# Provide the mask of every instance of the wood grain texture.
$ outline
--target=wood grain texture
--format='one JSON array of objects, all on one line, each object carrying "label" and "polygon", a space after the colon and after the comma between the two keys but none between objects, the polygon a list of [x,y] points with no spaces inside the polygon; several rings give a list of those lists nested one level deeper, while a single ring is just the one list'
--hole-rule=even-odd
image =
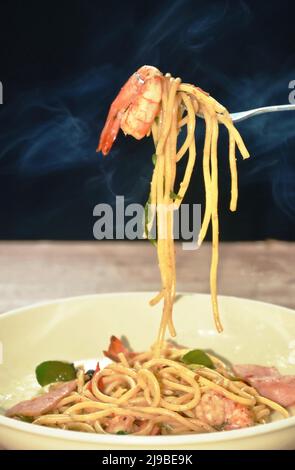
[{"label": "wood grain texture", "polygon": [[[160,284],[155,248],[148,242],[0,242],[0,312],[37,302],[63,297],[106,292],[137,291],[148,290],[157,291]],[[295,308],[295,244],[275,241],[249,243],[223,243],[220,250],[219,293],[266,301]],[[181,244],[177,244],[177,281],[178,291],[209,292],[209,266],[211,246],[205,243],[199,251],[183,251]]]}]

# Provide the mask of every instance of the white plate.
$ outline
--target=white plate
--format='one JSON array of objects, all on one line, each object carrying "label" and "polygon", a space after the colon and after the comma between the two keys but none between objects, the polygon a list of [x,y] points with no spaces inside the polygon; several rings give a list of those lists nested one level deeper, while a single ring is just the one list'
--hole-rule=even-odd
[{"label": "white plate", "polygon": [[[6,407],[31,395],[36,387],[33,377],[35,366],[44,360],[57,359],[74,361],[100,356],[103,349],[107,346],[110,335],[127,336],[134,350],[144,350],[154,342],[159,324],[161,310],[159,306],[152,308],[147,305],[152,293],[128,293],[86,296],[59,300],[19,309],[0,316],[0,338],[3,349],[3,363],[0,367],[0,390],[2,397],[0,405]],[[276,366],[284,373],[295,373],[295,312],[282,307],[244,299],[220,296],[220,307],[224,329],[222,335],[216,332],[213,325],[210,299],[209,295],[193,294],[183,294],[175,304],[174,315],[178,342],[190,347],[210,349],[233,362],[240,363],[256,363]],[[290,418],[246,429],[201,435],[159,436],[148,437],[134,436],[98,435],[54,429],[29,424],[0,416],[0,445],[8,449],[137,449],[291,449],[295,447],[295,416]]]}]

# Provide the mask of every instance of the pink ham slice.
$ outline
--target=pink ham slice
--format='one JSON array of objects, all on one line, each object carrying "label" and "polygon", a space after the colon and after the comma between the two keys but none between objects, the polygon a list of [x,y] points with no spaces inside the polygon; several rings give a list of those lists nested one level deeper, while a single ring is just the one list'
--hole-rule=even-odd
[{"label": "pink ham slice", "polygon": [[274,367],[259,366],[259,365],[238,364],[233,366],[233,369],[236,375],[246,380],[246,379],[254,377],[257,378],[262,377],[260,378],[268,377],[277,378],[281,376],[281,375],[278,370]]},{"label": "pink ham slice", "polygon": [[285,407],[289,407],[295,404],[295,376],[282,376],[278,378],[265,377],[263,378],[251,378],[250,381],[251,385],[256,388],[261,395],[274,401]]},{"label": "pink ham slice", "polygon": [[273,367],[267,367],[255,365],[235,365],[233,368],[235,374],[243,379],[256,389],[263,396],[278,403],[283,406],[287,407],[295,405],[295,376],[287,375],[281,375],[277,369]]},{"label": "pink ham slice", "polygon": [[54,409],[58,402],[63,398],[67,396],[76,389],[77,385],[76,380],[74,380],[65,383],[57,387],[53,390],[48,392],[43,395],[34,398],[30,400],[22,401],[6,411],[6,416],[10,417],[14,416],[18,416],[35,417],[49,412]]}]

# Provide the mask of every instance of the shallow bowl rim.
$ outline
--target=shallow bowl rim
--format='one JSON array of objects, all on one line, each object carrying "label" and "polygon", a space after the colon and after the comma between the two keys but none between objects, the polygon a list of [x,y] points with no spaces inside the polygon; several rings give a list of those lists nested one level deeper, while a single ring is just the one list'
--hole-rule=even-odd
[{"label": "shallow bowl rim", "polygon": [[[156,446],[188,445],[198,443],[202,444],[235,440],[267,434],[295,426],[295,416],[287,418],[277,421],[247,428],[202,434],[187,434],[171,436],[121,436],[106,434],[92,434],[84,432],[49,428],[15,420],[6,416],[0,415],[0,426],[6,427],[29,434],[39,435],[41,437],[49,437],[61,440],[71,441],[95,444],[110,444],[130,446],[136,446],[148,445],[149,447]],[[13,309],[0,315],[0,325],[3,318],[20,315],[28,310],[44,306],[73,301],[81,301],[98,297],[142,296],[153,295],[153,291],[135,291],[131,292],[114,292],[82,295],[53,299],[53,300],[38,302]],[[291,314],[295,315],[295,311],[290,308],[267,302],[235,296],[219,295],[219,298],[226,299],[250,302],[256,305],[260,305],[276,307]],[[210,294],[205,293],[185,292],[180,292],[179,295],[188,296],[199,296],[210,297]]]}]

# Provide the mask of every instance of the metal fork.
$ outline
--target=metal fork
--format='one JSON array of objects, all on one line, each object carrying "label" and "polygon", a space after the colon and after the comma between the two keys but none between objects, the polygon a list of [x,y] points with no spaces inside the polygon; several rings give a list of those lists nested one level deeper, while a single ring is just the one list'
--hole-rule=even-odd
[{"label": "metal fork", "polygon": [[238,122],[247,119],[256,115],[272,112],[289,111],[294,110],[295,112],[295,104],[289,104],[285,105],[277,105],[265,107],[262,107],[245,111],[230,114],[233,121],[234,122]]}]

